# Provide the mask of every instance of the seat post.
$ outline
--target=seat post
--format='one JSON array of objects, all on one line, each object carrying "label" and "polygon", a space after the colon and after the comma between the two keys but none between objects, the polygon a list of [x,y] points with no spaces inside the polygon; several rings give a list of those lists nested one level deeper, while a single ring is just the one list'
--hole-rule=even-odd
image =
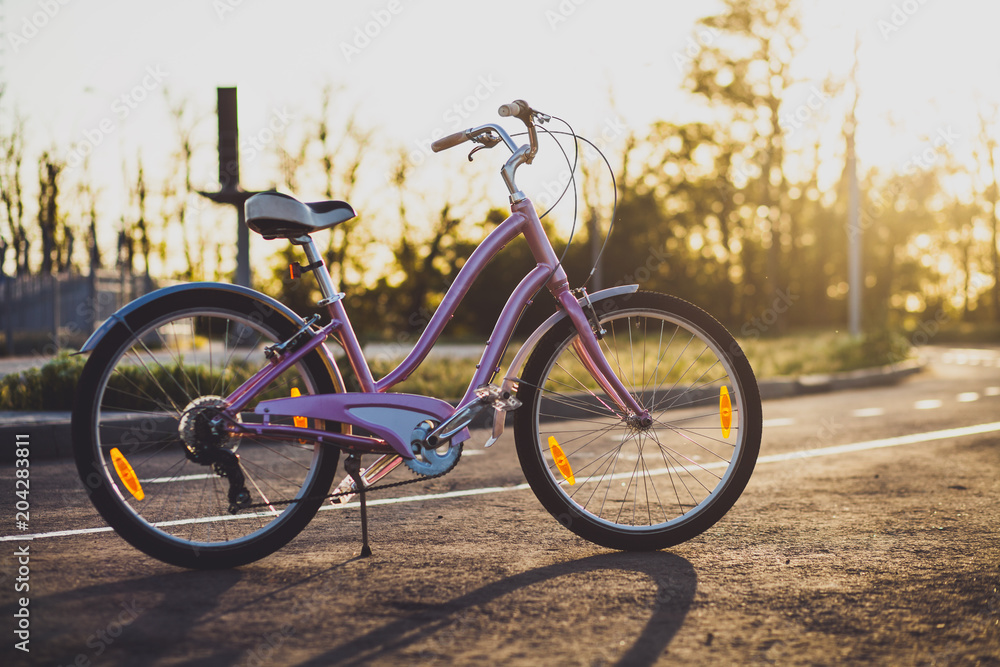
[{"label": "seat post", "polygon": [[344,297],[344,293],[338,291],[314,241],[307,235],[290,240],[297,245],[301,245],[310,264],[319,262],[321,266],[313,271],[318,281],[323,298],[316,305],[325,306],[340,300]]}]

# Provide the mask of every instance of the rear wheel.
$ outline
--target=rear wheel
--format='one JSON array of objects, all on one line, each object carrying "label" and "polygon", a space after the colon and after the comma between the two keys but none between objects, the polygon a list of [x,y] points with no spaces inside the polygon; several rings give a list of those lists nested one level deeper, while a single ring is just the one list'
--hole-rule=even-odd
[{"label": "rear wheel", "polygon": [[[230,568],[262,558],[288,543],[314,516],[333,480],[340,450],[332,447],[259,437],[231,436],[212,427],[211,420],[226,396],[265,363],[263,347],[292,337],[300,323],[252,296],[204,289],[164,295],[135,310],[105,336],[91,354],[80,380],[73,415],[74,450],[79,473],[96,508],[112,528],[133,546],[162,561],[187,568]],[[313,351],[267,386],[239,416],[244,423],[256,420],[253,408],[258,400],[301,394],[336,392],[335,384],[320,352]],[[249,496],[240,503],[260,506],[231,513],[233,481],[240,477]],[[323,423],[310,420],[310,426],[324,428]]]},{"label": "rear wheel", "polygon": [[747,484],[755,464],[761,436],[761,404],[755,377],[741,349],[726,329],[704,311],[678,298],[640,291],[602,313],[599,318],[606,332],[599,343],[615,373],[654,420],[648,428],[631,419],[601,390],[581,362],[575,346],[579,334],[566,318],[540,339],[519,380],[518,397],[524,405],[515,414],[515,440],[521,465],[529,484],[546,509],[577,535],[603,546],[626,550],[654,550],[684,542],[709,528],[731,508]]}]

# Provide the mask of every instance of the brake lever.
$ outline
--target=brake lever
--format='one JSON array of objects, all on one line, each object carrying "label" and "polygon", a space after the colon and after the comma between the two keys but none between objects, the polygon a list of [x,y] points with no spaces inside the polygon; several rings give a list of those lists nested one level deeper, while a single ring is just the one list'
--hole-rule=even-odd
[{"label": "brake lever", "polygon": [[469,153],[468,158],[469,162],[473,161],[473,155],[478,151],[494,147],[501,142],[501,138],[492,132],[487,132],[472,138],[471,140],[481,145],[476,147]]}]

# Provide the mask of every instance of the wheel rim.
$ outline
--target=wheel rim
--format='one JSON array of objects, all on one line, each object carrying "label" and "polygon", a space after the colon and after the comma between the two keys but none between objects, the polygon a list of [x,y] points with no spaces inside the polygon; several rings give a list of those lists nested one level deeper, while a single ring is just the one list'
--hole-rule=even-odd
[{"label": "wheel rim", "polygon": [[[276,530],[295,513],[296,503],[281,505],[274,502],[304,497],[319,472],[320,446],[252,437],[235,438],[222,445],[238,454],[251,503],[273,503],[268,507],[229,514],[228,481],[217,474],[211,465],[196,463],[188,457],[178,429],[184,409],[201,396],[226,396],[263,364],[263,346],[277,342],[276,332],[251,317],[214,308],[195,308],[160,317],[136,332],[119,348],[98,383],[93,429],[95,462],[113,498],[138,522],[167,542],[186,547],[237,547]],[[275,380],[242,413],[243,420],[254,420],[252,409],[256,400],[290,395],[293,386],[303,394],[316,393],[316,383],[302,361]],[[117,449],[139,482],[141,499],[129,489],[129,472],[116,467],[110,450]],[[309,420],[309,426],[323,428],[323,421]]]},{"label": "wheel rim", "polygon": [[[577,337],[575,333],[558,346],[544,371],[534,401],[535,445],[549,484],[590,521],[612,530],[629,533],[657,532],[681,526],[699,516],[724,492],[738,465],[746,440],[746,396],[729,356],[702,327],[678,315],[650,309],[619,311],[601,320],[606,332],[599,342],[612,367],[639,403],[649,410],[654,424],[646,430],[621,418],[619,408],[597,386],[580,361],[573,344]],[[731,408],[728,435],[723,437],[722,390],[725,385]]]}]

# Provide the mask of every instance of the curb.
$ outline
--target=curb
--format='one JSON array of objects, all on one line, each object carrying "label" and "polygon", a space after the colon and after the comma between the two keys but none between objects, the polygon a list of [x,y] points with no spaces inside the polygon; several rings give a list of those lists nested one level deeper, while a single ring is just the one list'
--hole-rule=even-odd
[{"label": "curb", "polygon": [[[70,412],[0,412],[0,465],[14,462],[15,435],[28,435],[31,460],[72,459]],[[769,379],[758,383],[762,400],[769,400],[821,393],[892,385],[925,369],[926,361],[910,360],[900,364],[840,373]]]},{"label": "curb", "polygon": [[893,385],[914,374],[921,372],[928,363],[922,360],[908,360],[902,363],[873,368],[830,374],[805,375],[794,378],[776,378],[760,382],[759,387],[762,400],[766,400],[796,396]]},{"label": "curb", "polygon": [[31,460],[73,459],[70,433],[71,429],[69,412],[40,412],[34,413],[12,412],[0,412],[0,464],[9,464],[14,462],[14,443],[19,441],[15,436],[27,434]]}]

